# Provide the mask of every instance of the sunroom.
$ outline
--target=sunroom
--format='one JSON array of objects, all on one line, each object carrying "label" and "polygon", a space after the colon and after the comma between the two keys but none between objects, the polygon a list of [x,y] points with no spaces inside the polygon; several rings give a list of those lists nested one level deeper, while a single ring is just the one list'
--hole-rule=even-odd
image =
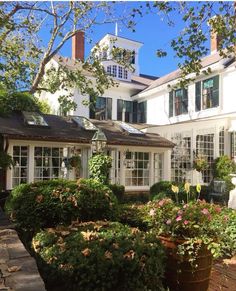
[{"label": "sunroom", "polygon": [[[0,133],[2,137],[1,147],[1,151],[6,151],[14,159],[14,165],[11,169],[7,169],[5,173],[4,188],[9,190],[22,183],[61,178],[70,179],[74,180],[81,177],[85,178],[89,177],[88,165],[88,161],[91,156],[97,152],[93,145],[94,141],[94,137],[98,131],[102,133],[105,138],[105,142],[100,150],[112,157],[112,167],[110,171],[110,179],[111,183],[117,183],[125,186],[126,191],[148,191],[151,185],[158,181],[165,179],[165,162],[169,157],[174,144],[166,139],[161,137],[157,134],[145,133],[141,130],[140,125],[136,124],[131,125],[120,121],[106,121],[90,120],[83,117],[75,116],[64,118],[54,115],[44,115],[32,112],[13,113],[10,117],[4,118],[0,117]],[[80,161],[80,168],[68,165],[72,157],[78,157]],[[0,169],[3,175],[4,170]]]}]

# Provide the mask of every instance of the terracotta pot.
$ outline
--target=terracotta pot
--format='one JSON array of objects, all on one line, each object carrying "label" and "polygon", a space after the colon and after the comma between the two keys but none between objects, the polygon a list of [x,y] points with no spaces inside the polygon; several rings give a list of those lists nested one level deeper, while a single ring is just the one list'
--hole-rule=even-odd
[{"label": "terracotta pot", "polygon": [[180,257],[177,253],[177,249],[178,245],[184,243],[184,240],[174,240],[170,238],[161,236],[159,238],[163,245],[165,246],[167,255],[167,262],[165,276],[165,282],[171,291],[204,291],[208,290],[209,283],[212,265],[212,256],[209,250],[204,246],[199,249],[196,259],[194,262],[194,266],[192,266],[187,257]]}]

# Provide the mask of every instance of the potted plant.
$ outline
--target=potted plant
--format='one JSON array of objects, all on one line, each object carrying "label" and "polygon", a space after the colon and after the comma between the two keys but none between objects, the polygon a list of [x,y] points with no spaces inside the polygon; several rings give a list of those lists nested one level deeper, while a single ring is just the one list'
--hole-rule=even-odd
[{"label": "potted plant", "polygon": [[[166,248],[167,258],[166,279],[170,290],[192,290],[190,291],[199,290],[203,291],[208,289],[210,275],[213,257],[218,258],[221,254],[222,246],[225,238],[221,237],[227,224],[227,222],[222,214],[222,209],[217,205],[208,203],[199,199],[186,203],[178,204],[167,198],[160,200],[149,203],[149,210],[150,218],[149,222],[163,244]],[[198,185],[197,192],[202,191]],[[184,187],[187,189],[190,187]]]},{"label": "potted plant", "polygon": [[193,162],[193,168],[197,170],[195,171],[201,172],[209,168],[209,165],[207,159],[203,156],[199,156],[195,158]]}]

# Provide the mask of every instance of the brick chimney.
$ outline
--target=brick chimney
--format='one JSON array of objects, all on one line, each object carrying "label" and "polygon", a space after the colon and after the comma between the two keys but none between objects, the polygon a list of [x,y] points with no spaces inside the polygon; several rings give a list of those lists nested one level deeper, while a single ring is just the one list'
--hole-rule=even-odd
[{"label": "brick chimney", "polygon": [[72,38],[72,59],[79,60],[84,60],[84,32],[82,31],[77,31],[73,37]]},{"label": "brick chimney", "polygon": [[211,54],[212,54],[216,53],[219,49],[219,44],[221,40],[220,36],[216,33],[218,32],[211,31],[211,39],[210,46]]}]

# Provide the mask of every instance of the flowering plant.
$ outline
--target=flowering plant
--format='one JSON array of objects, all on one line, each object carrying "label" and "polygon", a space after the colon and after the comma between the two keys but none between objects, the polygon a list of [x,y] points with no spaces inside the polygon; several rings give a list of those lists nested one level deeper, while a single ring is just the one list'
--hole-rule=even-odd
[{"label": "flowering plant", "polygon": [[[157,233],[157,235],[171,238],[172,241],[182,241],[178,245],[178,253],[186,256],[186,251],[190,256],[193,256],[193,251],[194,246],[199,245],[205,246],[212,253],[213,257],[221,257],[224,239],[224,231],[227,226],[228,217],[220,206],[215,204],[211,204],[201,200],[191,201],[187,203],[177,204],[168,198],[162,199],[162,200],[150,202],[148,206],[149,212],[149,223]],[[188,194],[189,185],[185,186],[187,196]],[[198,187],[197,191],[200,191],[199,186]]]}]

